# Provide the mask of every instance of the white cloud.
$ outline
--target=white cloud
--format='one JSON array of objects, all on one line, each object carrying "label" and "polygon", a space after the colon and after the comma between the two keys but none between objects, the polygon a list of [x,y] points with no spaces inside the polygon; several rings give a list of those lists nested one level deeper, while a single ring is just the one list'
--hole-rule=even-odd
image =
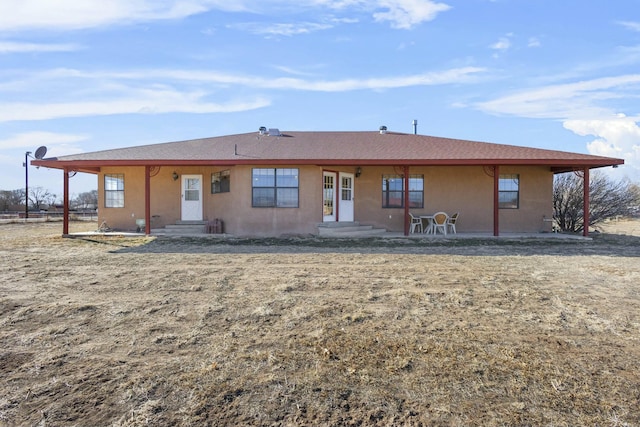
[{"label": "white cloud", "polygon": [[504,50],[502,51],[509,49],[511,46],[511,41],[506,37],[501,37],[498,41],[490,46],[491,49],[498,50]]},{"label": "white cloud", "polygon": [[384,12],[377,12],[373,14],[374,19],[379,22],[390,22],[393,28],[404,29],[410,29],[415,26],[435,19],[438,14],[451,8],[449,5],[428,0],[378,0],[376,2],[378,7],[387,10]]},{"label": "white cloud", "polygon": [[625,21],[622,21],[618,22],[618,24],[623,26],[628,29],[634,31],[636,31],[640,32],[640,22]]},{"label": "white cloud", "polygon": [[307,72],[302,71],[285,66],[279,65],[273,65],[272,68],[287,74],[301,76],[310,76],[314,75],[314,74]]},{"label": "white cloud", "polygon": [[29,101],[24,100],[0,103],[0,122],[57,119],[55,118],[122,114],[184,112],[191,113],[207,113],[249,111],[270,105],[270,100],[254,94],[249,98],[212,103],[207,100],[213,96],[219,99],[223,96],[220,92],[226,90],[235,93],[246,88],[254,90],[299,90],[319,92],[342,92],[360,90],[381,90],[397,88],[462,83],[474,81],[485,70],[477,67],[465,67],[441,71],[396,77],[362,78],[335,80],[319,80],[291,77],[268,78],[199,70],[140,70],[117,72],[87,72],[69,69],[57,69],[22,76],[15,82],[8,81],[0,86],[0,90],[8,93],[27,86],[32,93],[44,93],[52,90],[59,94],[55,102]]},{"label": "white cloud", "polygon": [[535,37],[530,37],[532,38],[529,38],[528,44],[527,46],[531,48],[538,47],[542,46],[541,45],[541,43],[539,39]]},{"label": "white cloud", "polygon": [[49,147],[56,145],[64,145],[71,144],[86,140],[89,138],[85,135],[68,134],[38,131],[33,131],[14,135],[6,139],[0,141],[0,150],[27,148],[32,149],[39,146],[45,145]]},{"label": "white cloud", "polygon": [[[295,3],[285,0],[139,0],[103,0],[99,2],[71,0],[44,1],[40,0],[1,0],[0,5],[0,31],[14,31],[34,29],[73,30],[160,20],[179,19],[213,10],[219,10],[233,12],[248,11],[268,15],[273,10],[285,10],[312,8],[318,9],[327,8],[340,11],[352,11],[357,10],[370,12],[377,22],[389,22],[393,28],[407,29],[432,20],[440,13],[451,9],[449,5],[431,0],[302,0]],[[357,22],[353,17],[336,17],[337,22]]]},{"label": "white cloud", "polygon": [[481,110],[493,114],[503,114],[534,118],[568,119],[573,118],[594,118],[616,114],[612,110],[601,104],[608,100],[629,97],[634,93],[631,89],[640,85],[640,73],[620,76],[600,78],[578,82],[545,86],[517,92],[500,97],[490,101],[482,102],[475,105]]},{"label": "white cloud", "polygon": [[302,90],[322,92],[341,92],[359,90],[376,90],[418,86],[422,86],[468,82],[474,79],[476,75],[485,71],[485,69],[476,67],[465,67],[443,71],[396,77],[344,79],[340,80],[308,80],[297,78],[278,78],[268,79],[263,77],[234,75],[200,71],[166,70],[159,70],[156,74],[152,71],[145,74],[158,77],[178,79],[186,81],[198,81],[223,84],[234,84],[253,88],[266,89],[293,90]]},{"label": "white cloud", "polygon": [[553,85],[522,91],[476,105],[482,110],[494,114],[505,114],[523,117],[561,120],[564,128],[580,136],[592,135],[597,138],[587,144],[587,149],[591,154],[625,159],[625,166],[618,171],[635,180],[640,179],[640,128],[638,124],[640,117],[628,117],[603,104],[610,100],[620,101],[626,98],[635,98],[640,81],[640,74],[601,78],[572,83]]},{"label": "white cloud", "polygon": [[47,52],[66,52],[79,50],[81,47],[74,44],[49,44],[33,43],[0,41],[0,54],[13,53],[24,53]]},{"label": "white cloud", "polygon": [[499,58],[501,54],[509,50],[512,45],[511,38],[513,35],[512,33],[508,33],[505,37],[500,37],[498,41],[490,45],[489,48],[494,50],[496,52],[491,56],[494,58]]},{"label": "white cloud", "polygon": [[175,112],[190,113],[213,113],[247,111],[265,107],[271,105],[269,101],[263,98],[241,101],[230,101],[226,103],[213,103],[204,101],[204,93],[181,93],[176,91],[160,90],[146,90],[133,93],[128,97],[116,97],[112,99],[106,98],[102,100],[49,103],[8,103],[0,105],[0,122],[32,120],[46,120],[71,117],[79,117],[121,114],[155,114]]},{"label": "white cloud", "polygon": [[562,124],[565,128],[581,136],[593,135],[597,138],[586,145],[590,154],[625,159],[625,169],[628,177],[635,179],[640,179],[640,127],[638,123],[639,117],[629,117],[622,114],[614,117],[601,119],[583,120],[578,119],[572,120],[567,120]]},{"label": "white cloud", "polygon": [[314,32],[328,29],[333,27],[334,25],[318,23],[305,22],[301,23],[277,23],[273,24],[253,23],[247,23],[231,25],[227,27],[249,32],[257,35],[278,36],[290,36],[302,34],[308,34]]},{"label": "white cloud", "polygon": [[463,83],[470,81],[486,69],[477,67],[464,67],[441,71],[396,77],[345,79],[341,80],[308,80],[297,78],[276,78],[270,79],[262,77],[220,73],[210,71],[188,70],[154,70],[134,71],[129,73],[115,74],[121,78],[140,78],[171,79],[192,82],[204,82],[222,84],[232,84],[261,89],[279,89],[284,90],[288,89],[329,92],[348,91],[367,89],[384,89],[442,84]]},{"label": "white cloud", "polygon": [[179,19],[215,8],[223,10],[237,11],[246,9],[241,1],[207,0],[102,0],[98,2],[90,1],[66,0],[47,1],[37,0],[1,0],[0,5],[0,31],[12,31],[37,28],[63,30],[71,30],[104,26],[168,19]]}]

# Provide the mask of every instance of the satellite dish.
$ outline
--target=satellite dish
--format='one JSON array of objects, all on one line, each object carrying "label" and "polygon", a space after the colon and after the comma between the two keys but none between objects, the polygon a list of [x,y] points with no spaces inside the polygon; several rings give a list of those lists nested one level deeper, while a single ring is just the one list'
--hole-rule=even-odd
[{"label": "satellite dish", "polygon": [[46,154],[47,150],[48,149],[44,146],[40,146],[36,151],[35,154],[35,158],[41,160],[39,159],[43,159]]}]

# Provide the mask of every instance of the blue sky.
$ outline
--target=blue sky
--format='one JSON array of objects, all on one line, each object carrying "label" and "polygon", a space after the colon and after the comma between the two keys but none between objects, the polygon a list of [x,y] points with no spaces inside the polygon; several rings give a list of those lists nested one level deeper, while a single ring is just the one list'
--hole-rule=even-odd
[{"label": "blue sky", "polygon": [[[625,158],[625,166],[607,172],[640,183],[640,0],[185,0],[1,0],[0,9],[0,190],[24,188],[24,154],[42,145],[49,147],[47,157],[145,144],[257,131],[260,126],[292,130],[377,130],[381,124],[393,131],[412,133],[412,120],[418,120],[418,133],[439,136],[570,151]],[[29,168],[29,183],[62,195],[62,171]],[[72,195],[97,188],[96,176],[79,174],[70,181]]]}]

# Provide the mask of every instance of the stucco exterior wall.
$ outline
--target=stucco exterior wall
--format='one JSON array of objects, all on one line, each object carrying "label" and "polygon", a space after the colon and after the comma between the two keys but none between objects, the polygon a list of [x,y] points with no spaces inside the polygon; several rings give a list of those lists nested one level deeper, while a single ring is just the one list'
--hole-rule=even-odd
[{"label": "stucco exterior wall", "polygon": [[224,231],[231,234],[241,236],[271,236],[317,234],[317,224],[322,221],[322,170],[316,166],[277,165],[261,165],[255,167],[266,168],[297,168],[299,173],[299,208],[288,208],[252,207],[252,172],[253,166],[237,166],[230,168],[230,193],[210,194],[205,195],[205,211],[210,213],[210,219],[219,218],[224,222]]},{"label": "stucco exterior wall", "polygon": [[[493,218],[493,179],[485,174],[481,167],[410,167],[409,175],[424,175],[424,205],[423,209],[413,208],[409,211],[415,215],[425,215],[443,211],[451,215],[455,212],[460,212],[461,218],[458,229],[459,232],[486,232],[492,230]],[[382,176],[403,174],[401,168],[383,167],[362,167],[362,174],[356,181],[356,218],[363,222],[386,228],[390,231],[404,231],[404,208],[382,208]]]},{"label": "stucco exterior wall", "polygon": [[[317,224],[322,222],[322,208],[323,170],[354,173],[355,167],[335,166],[323,167],[315,166],[277,165],[278,168],[299,168],[299,208],[252,208],[252,166],[212,167],[162,167],[157,174],[151,177],[151,227],[158,228],[181,219],[181,179],[173,180],[172,173],[202,175],[203,193],[203,220],[222,219],[225,233],[240,236],[268,236],[317,234]],[[416,215],[431,214],[441,210],[450,214],[460,212],[457,232],[493,232],[493,177],[486,173],[485,169],[477,166],[439,167],[410,167],[410,175],[424,175],[424,209],[410,209]],[[144,219],[144,167],[124,167],[120,168],[103,168],[98,177],[99,203],[99,219],[115,229],[136,230],[136,219]],[[520,203],[518,209],[500,209],[500,232],[532,232],[549,231],[550,223],[543,221],[543,217],[552,218],[552,189],[553,175],[546,167],[500,167],[500,174],[520,174]],[[401,168],[363,166],[361,175],[354,180],[354,218],[361,223],[397,232],[404,231],[404,208],[382,208],[382,175],[402,174]],[[104,208],[104,174],[123,173],[125,185],[125,208]],[[211,194],[211,174],[222,170],[230,170],[230,192]],[[276,166],[260,165],[255,167],[267,168]]]},{"label": "stucco exterior wall", "polygon": [[[151,195],[150,200],[151,207],[150,211],[152,229],[175,223],[181,219],[182,175],[201,175],[203,187],[203,220],[223,220],[224,232],[240,236],[270,236],[288,234],[317,234],[317,223],[322,222],[322,170],[316,166],[294,166],[278,165],[277,168],[297,168],[299,172],[299,208],[252,208],[252,166],[218,167],[163,167],[150,180]],[[106,221],[110,228],[132,231],[136,229],[136,219],[145,219],[144,192],[144,167],[121,167],[119,168],[103,168],[98,177],[99,200],[98,209],[100,222]],[[123,208],[106,208],[104,202],[104,175],[117,173],[124,174],[124,188],[125,202]],[[211,174],[223,170],[230,170],[230,192],[211,194]],[[180,177],[176,180],[172,179],[174,171]],[[260,165],[262,169],[276,166]]]},{"label": "stucco exterior wall", "polygon": [[[104,167],[98,177],[98,218],[100,223],[105,221],[110,228],[122,230],[131,231],[136,229],[136,218],[144,219],[145,210],[144,201],[144,167],[139,168],[133,167],[111,168]],[[124,174],[124,207],[120,208],[105,208],[104,176],[108,174]]]},{"label": "stucco exterior wall", "polygon": [[[460,215],[456,231],[465,233],[493,232],[493,179],[483,167],[473,166],[447,167],[411,167],[409,174],[424,176],[424,209],[409,209],[415,215],[425,215],[443,211],[450,215],[458,211]],[[550,223],[543,221],[543,215],[550,219],[553,215],[552,196],[553,174],[545,167],[500,167],[500,174],[520,174],[520,204],[518,209],[500,209],[499,214],[500,232],[538,232],[550,230]],[[390,231],[403,231],[404,208],[382,208],[382,175],[402,174],[402,169],[389,167],[363,167],[361,176],[356,179],[355,194],[355,218],[361,222],[384,228]]]},{"label": "stucco exterior wall", "polygon": [[519,174],[520,180],[520,197],[518,209],[500,209],[500,232],[551,232],[551,222],[544,222],[545,218],[549,219],[553,217],[553,174],[546,167],[500,167],[500,174]]}]

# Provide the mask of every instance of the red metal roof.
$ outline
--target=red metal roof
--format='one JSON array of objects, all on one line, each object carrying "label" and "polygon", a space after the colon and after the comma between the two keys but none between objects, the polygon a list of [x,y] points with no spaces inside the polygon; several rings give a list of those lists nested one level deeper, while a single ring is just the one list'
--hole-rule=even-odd
[{"label": "red metal roof", "polygon": [[257,132],[132,147],[86,153],[32,161],[32,165],[56,168],[69,168],[96,173],[99,167],[113,165],[195,165],[272,164],[367,165],[547,165],[557,171],[583,167],[599,167],[623,164],[624,160],[612,158],[560,151],[393,132],[317,132],[294,131],[281,132],[279,136],[262,135]]}]

